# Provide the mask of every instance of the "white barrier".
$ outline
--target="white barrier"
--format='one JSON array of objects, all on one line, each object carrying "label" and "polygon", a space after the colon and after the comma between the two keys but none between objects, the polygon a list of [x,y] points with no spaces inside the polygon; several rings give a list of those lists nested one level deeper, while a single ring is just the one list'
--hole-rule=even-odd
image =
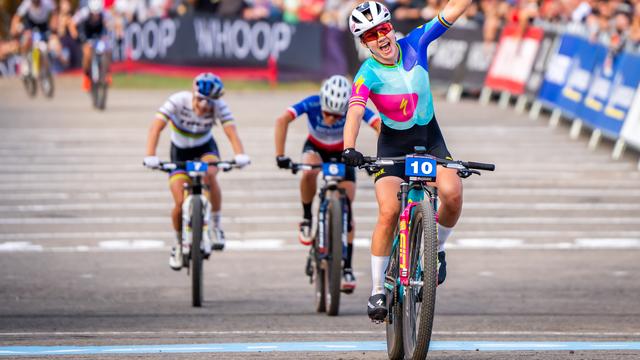
[{"label": "white barrier", "polygon": [[640,86],[638,86],[634,99],[628,114],[621,131],[621,138],[628,144],[640,150]]}]

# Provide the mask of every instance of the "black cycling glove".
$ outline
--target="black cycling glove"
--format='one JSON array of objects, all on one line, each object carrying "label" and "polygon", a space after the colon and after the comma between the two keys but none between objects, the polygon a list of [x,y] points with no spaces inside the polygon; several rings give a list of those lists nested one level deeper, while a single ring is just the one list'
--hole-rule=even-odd
[{"label": "black cycling glove", "polygon": [[290,158],[285,156],[277,156],[276,158],[277,166],[282,169],[289,169],[291,166],[292,162]]},{"label": "black cycling glove", "polygon": [[363,164],[364,164],[364,156],[359,152],[353,148],[346,148],[342,153],[342,159],[345,164],[349,166],[359,166]]}]

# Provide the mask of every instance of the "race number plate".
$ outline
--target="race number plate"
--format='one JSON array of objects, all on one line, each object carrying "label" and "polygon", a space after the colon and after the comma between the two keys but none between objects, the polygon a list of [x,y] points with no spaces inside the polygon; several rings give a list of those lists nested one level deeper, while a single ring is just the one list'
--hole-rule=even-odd
[{"label": "race number plate", "polygon": [[208,168],[208,164],[206,162],[188,161],[186,164],[186,168],[187,172],[206,172]]},{"label": "race number plate", "polygon": [[346,172],[346,169],[345,164],[341,163],[323,163],[323,172],[324,176],[340,177],[344,177]]},{"label": "race number plate", "polygon": [[405,163],[405,175],[410,177],[436,179],[436,167],[437,163],[435,159],[426,157],[407,156]]}]

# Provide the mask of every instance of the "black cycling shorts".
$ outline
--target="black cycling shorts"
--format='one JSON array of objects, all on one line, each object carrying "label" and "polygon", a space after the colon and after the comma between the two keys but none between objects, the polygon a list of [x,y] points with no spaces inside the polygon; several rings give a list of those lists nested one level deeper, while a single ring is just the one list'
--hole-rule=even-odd
[{"label": "black cycling shorts", "polygon": [[[219,151],[213,136],[207,143],[193,148],[180,148],[171,143],[170,158],[172,162],[182,162],[194,160],[219,161]],[[169,175],[171,180],[182,174],[182,178],[188,179],[185,171],[181,169],[173,170]],[[207,157],[207,159],[203,158]]]},{"label": "black cycling shorts", "polygon": [[[340,151],[336,152],[327,151],[319,148],[308,139],[307,139],[303,146],[302,153],[310,152],[317,153],[321,158],[323,162],[329,162],[333,159],[339,162],[342,162],[341,158],[342,154]],[[344,181],[349,181],[356,182],[355,168],[350,166],[346,166],[346,171]]]},{"label": "black cycling shorts", "polygon": [[[392,157],[403,156],[407,154],[414,153],[414,146],[423,146],[427,148],[427,153],[439,158],[452,160],[451,154],[447,148],[445,141],[437,122],[435,116],[425,125],[416,125],[406,130],[394,130],[382,123],[381,131],[378,140],[377,157]],[[375,181],[386,176],[393,176],[408,180],[405,174],[405,167],[404,163],[400,163],[390,166],[384,166],[375,175]]]}]

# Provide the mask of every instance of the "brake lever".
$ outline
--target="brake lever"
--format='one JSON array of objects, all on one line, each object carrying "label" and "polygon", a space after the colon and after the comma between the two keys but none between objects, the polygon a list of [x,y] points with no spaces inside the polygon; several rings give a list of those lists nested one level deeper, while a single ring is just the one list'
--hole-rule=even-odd
[{"label": "brake lever", "polygon": [[467,178],[474,174],[481,176],[481,174],[479,171],[470,169],[465,169],[467,170],[458,170],[457,173],[460,178]]}]

